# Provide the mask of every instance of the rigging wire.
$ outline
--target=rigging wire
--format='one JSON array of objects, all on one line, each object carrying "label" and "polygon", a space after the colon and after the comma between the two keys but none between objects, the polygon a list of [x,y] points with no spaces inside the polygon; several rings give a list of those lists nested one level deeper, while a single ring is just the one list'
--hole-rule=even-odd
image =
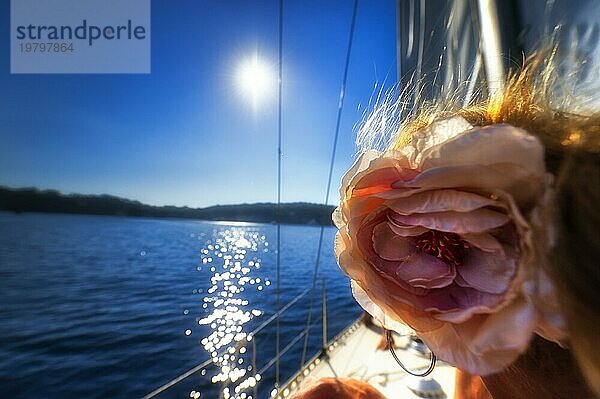
[{"label": "rigging wire", "polygon": [[[346,88],[351,52],[358,6],[358,0],[354,0],[352,18],[350,28],[348,45],[346,55],[343,77],[340,91],[334,138],[333,145],[329,167],[326,192],[324,204],[329,203],[329,198],[338,140]],[[321,224],[314,271],[312,281],[310,298],[306,326],[306,336],[305,334],[300,367],[304,367],[311,323],[312,310],[319,266],[325,226]],[[325,319],[322,323],[326,323]]]},{"label": "rigging wire", "polygon": [[[278,126],[277,133],[278,137],[277,158],[277,195],[276,218],[277,223],[276,246],[276,313],[268,320],[262,324],[249,335],[252,336],[261,330],[275,318],[276,328],[276,356],[262,370],[271,367],[274,359],[275,365],[275,387],[279,389],[280,371],[280,357],[292,347],[304,335],[304,345],[302,355],[302,367],[305,360],[308,338],[312,324],[317,323],[318,319],[311,323],[311,317],[321,252],[325,226],[321,225],[315,267],[313,275],[309,309],[306,327],[298,336],[281,351],[280,346],[280,315],[309,291],[307,289],[291,301],[282,309],[280,303],[280,274],[281,220],[282,140],[282,83],[283,55],[282,51],[283,33],[283,0],[279,0],[278,55],[279,68],[278,73]],[[354,0],[353,11],[343,76],[339,99],[334,139],[329,168],[325,204],[329,203],[329,195],[330,191],[342,113],[345,95],[349,64],[357,14],[358,0]],[[146,395],[143,399],[149,399],[163,392],[177,383],[210,364],[212,359],[207,360]]]},{"label": "rigging wire", "polygon": [[279,0],[279,21],[278,44],[278,121],[278,138],[277,161],[277,199],[276,218],[277,224],[276,247],[276,314],[278,315],[276,319],[276,361],[275,384],[275,388],[279,389],[280,369],[280,319],[279,315],[280,307],[280,271],[281,217],[281,181],[282,159],[282,75],[283,63],[282,50],[283,28],[283,0]]}]

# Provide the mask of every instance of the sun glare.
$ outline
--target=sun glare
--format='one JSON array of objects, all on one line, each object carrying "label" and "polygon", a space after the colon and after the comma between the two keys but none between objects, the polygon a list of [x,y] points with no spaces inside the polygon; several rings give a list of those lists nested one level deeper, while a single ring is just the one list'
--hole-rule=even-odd
[{"label": "sun glare", "polygon": [[242,62],[238,69],[237,78],[237,82],[242,95],[250,102],[254,109],[274,95],[276,79],[273,70],[265,61],[260,59],[256,54],[255,56]]}]

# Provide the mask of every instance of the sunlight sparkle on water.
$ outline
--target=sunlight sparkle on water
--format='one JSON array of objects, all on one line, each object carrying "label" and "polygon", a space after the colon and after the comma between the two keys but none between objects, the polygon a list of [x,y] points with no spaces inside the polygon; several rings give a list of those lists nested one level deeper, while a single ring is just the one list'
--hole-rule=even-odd
[{"label": "sunlight sparkle on water", "polygon": [[266,285],[270,284],[269,280],[254,277],[253,273],[260,268],[261,259],[256,256],[268,247],[267,239],[249,227],[233,227],[228,229],[215,230],[212,241],[207,241],[205,247],[200,251],[202,264],[211,265],[210,286],[201,306],[205,309],[205,316],[198,321],[199,326],[210,327],[210,332],[199,341],[208,354],[209,353],[216,368],[216,373],[210,377],[213,384],[224,385],[223,394],[224,399],[235,398],[250,398],[248,390],[252,389],[261,378],[259,374],[254,375],[251,367],[245,367],[242,355],[247,353],[246,344],[252,340],[251,335],[244,331],[244,325],[254,318],[264,314],[261,310],[248,308],[250,302],[243,296],[244,286],[254,287],[258,292],[264,288],[258,284],[262,282]]}]

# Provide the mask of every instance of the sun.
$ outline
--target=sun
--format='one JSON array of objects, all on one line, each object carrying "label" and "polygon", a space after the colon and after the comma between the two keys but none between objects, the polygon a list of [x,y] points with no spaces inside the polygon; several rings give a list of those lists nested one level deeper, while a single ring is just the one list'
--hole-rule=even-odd
[{"label": "sun", "polygon": [[270,65],[266,61],[261,59],[256,55],[247,59],[240,63],[237,73],[236,80],[241,93],[249,102],[255,110],[267,100],[273,97],[275,92],[276,80],[274,72]]}]

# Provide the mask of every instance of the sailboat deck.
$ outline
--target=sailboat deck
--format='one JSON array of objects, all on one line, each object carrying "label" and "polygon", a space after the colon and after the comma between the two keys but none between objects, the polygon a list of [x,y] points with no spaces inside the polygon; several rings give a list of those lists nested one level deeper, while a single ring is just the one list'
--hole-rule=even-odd
[{"label": "sailboat deck", "polygon": [[[296,374],[279,392],[278,397],[284,398],[292,396],[296,392],[318,379],[325,377],[345,377],[357,379],[367,382],[376,388],[389,399],[398,398],[452,398],[454,394],[455,368],[439,361],[433,372],[428,376],[422,379],[407,374],[396,362],[389,351],[377,349],[382,337],[382,329],[361,319],[351,325],[330,343],[326,351],[312,359],[305,368]],[[406,336],[395,335],[395,351],[403,363],[411,370],[422,372],[430,365],[429,356],[420,352],[412,347],[410,337]],[[436,385],[435,381],[439,384],[441,389],[425,391],[417,390],[426,385]]]}]

